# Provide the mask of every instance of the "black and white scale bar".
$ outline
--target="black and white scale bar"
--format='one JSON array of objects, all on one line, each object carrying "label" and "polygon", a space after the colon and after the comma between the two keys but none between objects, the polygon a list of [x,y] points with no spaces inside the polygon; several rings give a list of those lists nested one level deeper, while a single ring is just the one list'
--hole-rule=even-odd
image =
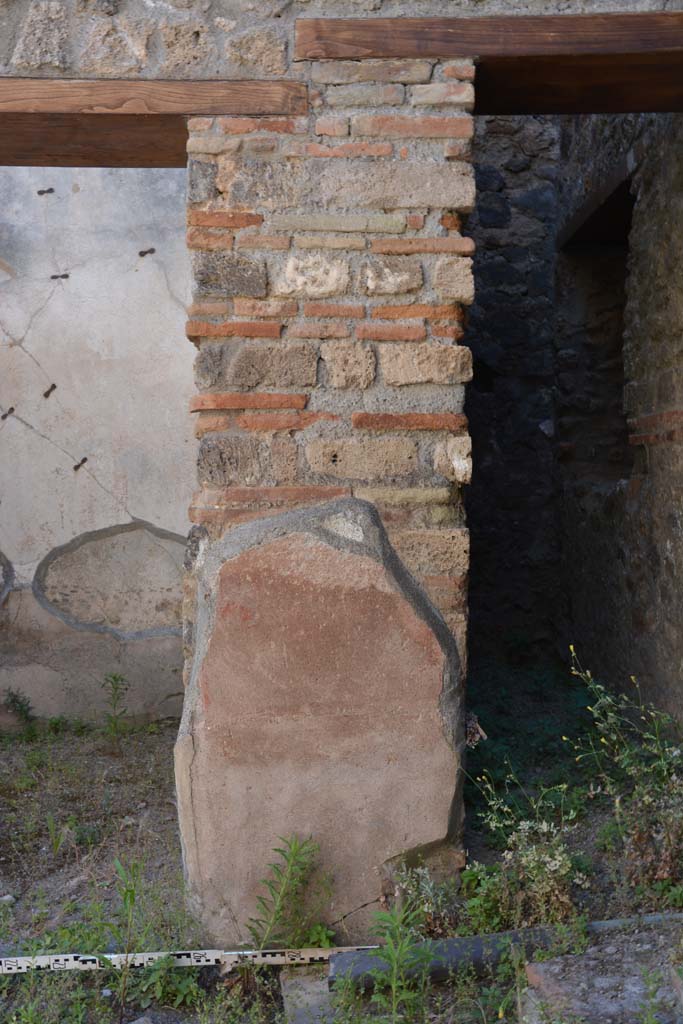
[{"label": "black and white scale bar", "polygon": [[266,965],[278,966],[285,965],[327,962],[333,954],[344,952],[361,952],[378,948],[374,946],[349,946],[349,947],[228,951],[216,950],[200,950],[101,955],[61,954],[0,958],[0,975],[12,975],[35,971],[86,971],[131,968],[144,968],[161,959],[171,958],[175,967],[221,966],[230,969],[241,964]]}]

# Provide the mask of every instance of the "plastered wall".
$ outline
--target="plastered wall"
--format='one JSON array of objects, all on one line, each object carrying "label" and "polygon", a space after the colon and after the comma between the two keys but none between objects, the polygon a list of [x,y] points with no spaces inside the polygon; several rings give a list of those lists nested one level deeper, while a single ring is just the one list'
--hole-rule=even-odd
[{"label": "plastered wall", "polygon": [[192,388],[192,353],[182,334],[190,271],[184,243],[185,179],[184,171],[84,170],[4,168],[0,170],[0,537],[3,600],[0,606],[0,693],[8,687],[26,693],[39,715],[91,715],[103,706],[103,675],[119,671],[129,680],[128,711],[139,714],[171,714],[179,711],[181,685],[180,603],[182,564],[196,454],[186,407]]}]

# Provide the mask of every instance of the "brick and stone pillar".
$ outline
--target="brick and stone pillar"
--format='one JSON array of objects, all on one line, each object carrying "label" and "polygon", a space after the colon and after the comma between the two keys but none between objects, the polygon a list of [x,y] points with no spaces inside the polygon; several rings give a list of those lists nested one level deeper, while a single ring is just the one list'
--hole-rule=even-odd
[{"label": "brick and stone pillar", "polygon": [[[332,914],[340,917],[379,895],[387,864],[414,848],[457,850],[461,815],[456,786],[461,728],[461,675],[452,633],[464,661],[468,544],[460,487],[470,478],[470,444],[463,409],[464,386],[471,376],[471,353],[463,342],[464,307],[473,300],[472,241],[461,234],[461,216],[473,208],[474,187],[470,156],[474,70],[471,62],[374,61],[298,64],[310,84],[310,116],[196,118],[190,121],[188,243],[192,251],[195,291],[187,334],[197,346],[195,401],[199,486],[192,508],[198,557],[188,581],[188,693],[176,756],[185,861],[190,890],[216,938],[237,940],[273,846],[284,832],[312,833],[335,880]],[[348,920],[352,934],[362,932],[367,913]]]}]

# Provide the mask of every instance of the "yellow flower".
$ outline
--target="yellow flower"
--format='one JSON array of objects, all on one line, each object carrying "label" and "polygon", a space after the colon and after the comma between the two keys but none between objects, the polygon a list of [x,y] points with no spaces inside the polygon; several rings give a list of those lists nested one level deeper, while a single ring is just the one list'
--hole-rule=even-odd
[{"label": "yellow flower", "polygon": [[605,738],[603,737],[601,737],[600,741],[602,744],[607,745],[607,742]]}]

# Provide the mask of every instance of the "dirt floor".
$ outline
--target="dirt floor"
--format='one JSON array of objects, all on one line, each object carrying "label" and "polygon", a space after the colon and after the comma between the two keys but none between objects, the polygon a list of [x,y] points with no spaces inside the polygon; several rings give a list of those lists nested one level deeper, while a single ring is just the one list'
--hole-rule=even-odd
[{"label": "dirt floor", "polygon": [[56,929],[66,918],[95,897],[106,907],[116,896],[114,860],[142,863],[143,878],[152,882],[155,900],[177,904],[177,913],[181,915],[181,854],[178,834],[173,774],[173,746],[178,723],[165,722],[124,735],[118,744],[95,731],[44,733],[34,741],[5,740],[0,768],[0,894],[9,893],[17,900],[12,906],[12,940],[19,943]]},{"label": "dirt floor", "polygon": [[[185,909],[173,776],[173,748],[178,722],[168,721],[124,730],[121,736],[59,720],[25,735],[0,737],[0,956],[49,952],[109,953],[127,948],[138,950],[203,948],[207,941]],[[680,908],[682,885],[633,886],[623,877],[621,854],[613,848],[613,808],[609,798],[576,770],[572,748],[562,737],[581,733],[587,726],[586,693],[554,669],[502,669],[494,665],[480,668],[471,702],[490,738],[468,756],[468,857],[494,869],[503,852],[481,825],[480,815],[487,808],[477,780],[487,770],[500,781],[512,769],[531,793],[571,777],[567,814],[577,813],[565,840],[587,881],[572,894],[576,912],[591,921]],[[138,997],[121,1015],[114,1008],[107,978],[88,978],[69,989],[69,979],[35,976],[11,980],[0,978],[0,1024],[117,1024],[147,1017],[149,1024],[269,1024],[278,1017],[277,996],[269,1007],[221,1002],[222,1010],[197,1013],[197,988],[191,1010],[168,1008],[183,992],[177,981],[146,1006]],[[508,1007],[500,1017],[497,989],[510,991],[515,979],[493,979],[486,1000],[480,984],[452,990],[444,1011],[427,1017],[438,1024],[518,1019]],[[222,999],[229,987],[217,988],[216,977],[192,977],[192,984]],[[125,922],[123,891],[133,892],[133,911]],[[487,918],[478,931],[492,931]]]}]

